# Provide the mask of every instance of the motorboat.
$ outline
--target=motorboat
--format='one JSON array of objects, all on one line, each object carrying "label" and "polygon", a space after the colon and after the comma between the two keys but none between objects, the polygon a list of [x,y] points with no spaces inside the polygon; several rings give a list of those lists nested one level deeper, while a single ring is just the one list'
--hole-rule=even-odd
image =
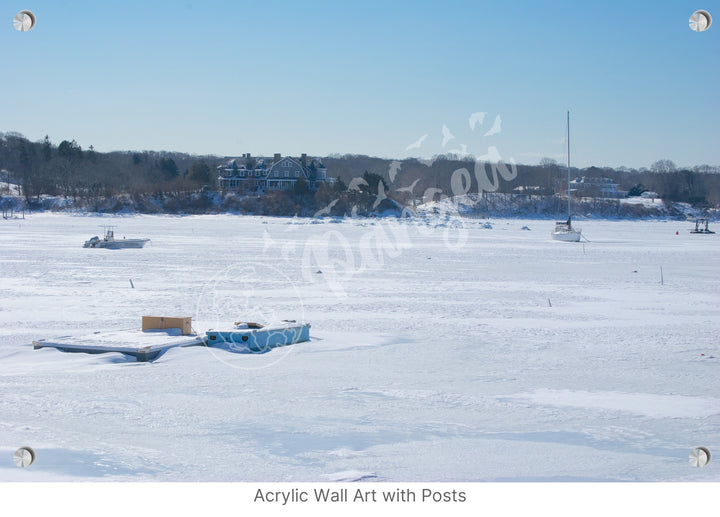
[{"label": "motorboat", "polygon": [[113,249],[136,248],[142,248],[151,239],[140,239],[136,238],[130,239],[124,238],[120,239],[116,239],[114,235],[114,227],[105,227],[104,237],[101,239],[96,235],[84,243],[83,248],[102,248]]}]

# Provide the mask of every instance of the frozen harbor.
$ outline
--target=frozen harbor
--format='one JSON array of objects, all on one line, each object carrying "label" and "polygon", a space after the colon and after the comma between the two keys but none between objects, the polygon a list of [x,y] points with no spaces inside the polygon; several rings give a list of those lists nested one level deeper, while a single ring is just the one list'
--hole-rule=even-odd
[{"label": "frozen harbor", "polygon": [[[692,469],[687,456],[699,444],[720,454],[720,237],[690,234],[691,223],[671,221],[580,221],[587,243],[563,243],[550,240],[553,221],[438,218],[423,220],[322,220],[225,216],[138,216],[112,217],[34,214],[25,219],[0,221],[0,481],[125,481],[720,481],[720,461]],[[196,332],[227,326],[238,320],[267,322],[294,319],[311,322],[311,341],[261,354],[239,354],[199,347],[171,349],[153,362],[141,363],[119,353],[87,355],[32,348],[33,339],[137,328],[145,314],[192,317]],[[116,225],[116,238],[126,235],[152,239],[144,249],[85,249],[81,245],[104,224]],[[21,470],[12,463],[12,453],[24,444],[35,448],[37,461]]]}]

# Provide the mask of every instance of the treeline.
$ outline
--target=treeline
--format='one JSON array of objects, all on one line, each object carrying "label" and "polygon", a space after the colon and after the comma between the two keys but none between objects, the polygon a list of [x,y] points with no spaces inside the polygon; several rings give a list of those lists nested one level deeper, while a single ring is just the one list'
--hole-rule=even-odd
[{"label": "treeline", "polygon": [[67,196],[75,201],[114,196],[125,193],[142,194],[195,191],[213,183],[216,177],[215,168],[221,159],[209,156],[200,157],[177,153],[143,151],[98,153],[91,146],[85,150],[74,140],[64,140],[55,145],[47,135],[41,142],[32,142],[17,133],[0,134],[0,168],[12,173],[14,181],[18,183],[28,204],[38,200],[41,195]]},{"label": "treeline", "polygon": [[[347,182],[366,171],[380,175],[388,184],[390,193],[398,200],[407,203],[412,199],[426,201],[431,198],[464,194],[482,194],[492,192],[508,194],[527,194],[547,196],[564,195],[567,190],[567,169],[551,159],[543,159],[539,165],[530,165],[503,163],[484,163],[469,159],[461,159],[451,156],[437,156],[430,160],[406,159],[401,161],[353,155],[327,157],[323,159],[329,174],[338,176]],[[670,160],[658,160],[648,168],[632,169],[624,167],[615,169],[607,167],[571,168],[571,178],[584,177],[609,178],[630,195],[639,195],[647,191],[656,192],[661,199],[673,202],[686,202],[700,208],[720,207],[720,170],[716,167],[705,165],[688,168],[678,168]]]},{"label": "treeline", "polygon": [[[0,134],[0,170],[6,171],[0,180],[19,185],[27,206],[41,208],[71,207],[101,212],[135,211],[144,212],[201,213],[218,210],[270,215],[314,215],[318,213],[341,216],[355,212],[363,215],[395,207],[391,200],[383,198],[387,188],[379,176],[365,171],[349,186],[340,179],[333,185],[324,185],[317,191],[311,191],[303,180],[297,182],[294,190],[270,192],[263,195],[246,195],[217,191],[217,166],[227,160],[217,156],[195,156],[182,153],[139,151],[99,153],[92,148],[84,149],[74,140],[64,140],[55,145],[48,136],[38,142],[31,142],[20,133]],[[68,199],[72,203],[59,203],[55,200],[43,200],[41,196],[60,196]]]},{"label": "treeline", "polygon": [[[339,179],[334,185],[324,185],[317,191],[311,191],[304,181],[298,181],[293,191],[269,192],[262,195],[244,195],[217,191],[217,166],[227,160],[223,157],[148,151],[135,151],[100,153],[91,147],[84,149],[74,140],[63,140],[56,144],[47,136],[39,142],[32,142],[19,133],[0,133],[0,169],[6,170],[12,182],[18,184],[28,206],[38,203],[42,195],[61,196],[72,201],[73,205],[100,211],[115,211],[124,207],[141,211],[166,210],[200,213],[217,209],[247,213],[285,215],[341,215],[375,213],[456,195],[493,193],[541,196],[565,195],[567,187],[567,171],[552,159],[544,159],[537,165],[479,162],[450,155],[427,160],[413,159],[395,160],[359,155],[333,155],[321,158],[330,176]],[[571,177],[608,177],[633,196],[652,190],[662,199],[672,202],[686,202],[700,208],[720,207],[720,175],[717,167],[705,166],[678,168],[668,160],[659,160],[646,169],[591,167],[571,170]]]}]

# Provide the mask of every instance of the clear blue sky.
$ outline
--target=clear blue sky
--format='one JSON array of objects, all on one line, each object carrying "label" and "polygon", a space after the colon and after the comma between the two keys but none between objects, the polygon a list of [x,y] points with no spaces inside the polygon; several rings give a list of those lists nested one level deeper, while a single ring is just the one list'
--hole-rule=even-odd
[{"label": "clear blue sky", "polygon": [[[599,2],[397,1],[138,1],[130,0],[78,1],[0,0],[0,50],[2,54],[0,132],[17,131],[34,141],[49,135],[52,142],[75,139],[84,149],[92,145],[98,150],[164,150],[204,154],[237,155],[358,153],[393,158],[434,155],[460,148],[481,157],[493,145],[502,158],[535,165],[543,156],[564,160],[565,111],[571,110],[572,161],[575,166],[646,166],[663,157],[682,165],[720,164],[720,1]],[[690,31],[688,19],[697,8],[709,11],[716,20],[707,32]],[[37,26],[26,34],[14,30],[11,19],[23,8],[35,12]],[[480,111],[487,115],[470,130],[469,116]],[[489,134],[497,116],[501,121],[500,132]],[[443,144],[443,125],[454,137]]]}]

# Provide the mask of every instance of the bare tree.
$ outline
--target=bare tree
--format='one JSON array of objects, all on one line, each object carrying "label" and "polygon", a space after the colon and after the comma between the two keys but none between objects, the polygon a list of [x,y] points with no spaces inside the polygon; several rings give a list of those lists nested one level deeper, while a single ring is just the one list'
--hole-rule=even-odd
[{"label": "bare tree", "polygon": [[668,159],[662,159],[653,163],[650,168],[653,172],[660,173],[668,173],[673,172],[677,170],[677,168],[674,162]]}]

